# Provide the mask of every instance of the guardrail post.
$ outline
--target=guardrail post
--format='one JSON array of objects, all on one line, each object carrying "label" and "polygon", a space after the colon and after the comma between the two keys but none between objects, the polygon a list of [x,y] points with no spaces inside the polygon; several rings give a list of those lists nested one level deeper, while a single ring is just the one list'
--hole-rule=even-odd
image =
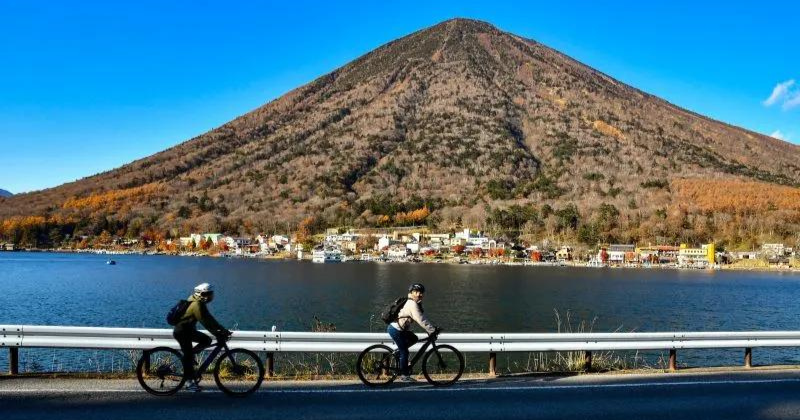
[{"label": "guardrail post", "polygon": [[673,372],[677,370],[677,354],[676,349],[670,349],[669,358],[669,370]]},{"label": "guardrail post", "polygon": [[497,362],[497,357],[496,353],[492,352],[489,355],[489,375],[493,376],[497,376],[496,366]]},{"label": "guardrail post", "polygon": [[744,365],[747,369],[752,367],[752,348],[746,348],[745,351],[745,356]]},{"label": "guardrail post", "polygon": [[266,358],[267,365],[266,369],[266,373],[267,377],[273,377],[274,375],[274,353],[267,353]]},{"label": "guardrail post", "polygon": [[18,375],[19,371],[18,369],[19,361],[19,347],[9,347],[9,371],[10,375]]},{"label": "guardrail post", "polygon": [[584,354],[584,370],[587,371],[591,371],[592,367],[592,352],[590,351],[585,351]]}]

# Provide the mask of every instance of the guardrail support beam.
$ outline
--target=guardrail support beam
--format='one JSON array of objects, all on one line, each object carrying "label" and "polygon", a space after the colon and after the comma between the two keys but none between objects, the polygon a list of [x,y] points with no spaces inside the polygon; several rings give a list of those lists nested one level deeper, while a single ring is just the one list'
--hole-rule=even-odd
[{"label": "guardrail support beam", "polygon": [[9,371],[10,375],[19,375],[19,370],[18,368],[19,364],[19,347],[9,347]]},{"label": "guardrail support beam", "polygon": [[493,376],[497,376],[497,372],[496,368],[497,362],[497,354],[493,352],[489,354],[489,375]]},{"label": "guardrail support beam", "polygon": [[584,354],[584,370],[588,372],[592,370],[592,352],[590,351],[585,351]]},{"label": "guardrail support beam", "polygon": [[670,349],[669,358],[669,371],[673,372],[677,370],[677,353],[676,349]]},{"label": "guardrail support beam", "polygon": [[266,373],[267,377],[273,377],[274,375],[274,353],[267,353],[266,358]]},{"label": "guardrail support beam", "polygon": [[746,348],[745,351],[744,365],[747,369],[752,367],[752,348]]}]

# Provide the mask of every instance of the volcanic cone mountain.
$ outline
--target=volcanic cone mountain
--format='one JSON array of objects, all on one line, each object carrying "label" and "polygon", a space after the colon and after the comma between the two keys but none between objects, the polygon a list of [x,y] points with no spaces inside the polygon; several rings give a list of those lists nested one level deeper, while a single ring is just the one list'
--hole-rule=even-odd
[{"label": "volcanic cone mountain", "polygon": [[[448,228],[467,226],[551,235],[591,228],[584,239],[635,240],[658,237],[705,240],[728,235],[713,215],[739,210],[704,206],[712,192],[715,202],[736,199],[724,193],[749,190],[766,191],[775,197],[769,210],[799,212],[794,200],[800,178],[800,147],[703,117],[624,84],[539,43],[500,30],[484,22],[456,18],[395,40],[328,74],[218,128],[162,152],[116,169],[51,189],[0,199],[0,219],[39,214],[56,225],[96,235],[102,230],[133,236],[150,229],[175,235],[196,231],[252,232],[290,229],[309,215],[320,225],[380,226],[426,223]],[[751,214],[767,204],[758,201],[746,209]]]}]

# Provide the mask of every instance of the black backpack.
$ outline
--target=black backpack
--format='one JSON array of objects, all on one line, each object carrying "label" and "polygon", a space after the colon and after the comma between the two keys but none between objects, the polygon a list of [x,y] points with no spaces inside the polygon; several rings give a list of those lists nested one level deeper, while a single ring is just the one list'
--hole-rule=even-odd
[{"label": "black backpack", "polygon": [[166,320],[169,325],[175,326],[181,319],[183,317],[191,302],[184,300],[179,300],[169,311],[166,316]]},{"label": "black backpack", "polygon": [[398,320],[398,315],[400,311],[406,303],[408,301],[408,297],[400,297],[390,304],[385,307],[381,314],[381,318],[387,325]]}]

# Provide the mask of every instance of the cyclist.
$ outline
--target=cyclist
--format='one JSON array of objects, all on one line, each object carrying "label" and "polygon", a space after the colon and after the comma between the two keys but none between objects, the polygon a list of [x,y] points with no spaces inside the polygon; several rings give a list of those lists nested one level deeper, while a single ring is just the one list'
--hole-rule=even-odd
[{"label": "cyclist", "polygon": [[[219,340],[226,340],[232,333],[217,322],[206,306],[214,299],[214,287],[208,283],[202,283],[195,287],[191,296],[187,299],[190,303],[183,315],[174,327],[173,336],[179,342],[183,358],[183,363],[185,375],[191,381],[186,390],[197,392],[202,390],[195,378],[194,361],[194,354],[199,351],[211,345],[211,338],[195,329],[198,321]],[[197,346],[192,347],[192,342],[198,342]]]},{"label": "cyclist", "polygon": [[410,286],[408,290],[408,299],[398,313],[398,319],[387,326],[387,331],[397,346],[399,355],[400,372],[401,376],[400,381],[405,382],[417,382],[410,376],[409,361],[409,348],[415,344],[418,340],[416,334],[409,330],[415,321],[418,324],[430,334],[433,334],[437,329],[426,317],[421,303],[425,292],[425,286],[419,283],[415,283]]}]

